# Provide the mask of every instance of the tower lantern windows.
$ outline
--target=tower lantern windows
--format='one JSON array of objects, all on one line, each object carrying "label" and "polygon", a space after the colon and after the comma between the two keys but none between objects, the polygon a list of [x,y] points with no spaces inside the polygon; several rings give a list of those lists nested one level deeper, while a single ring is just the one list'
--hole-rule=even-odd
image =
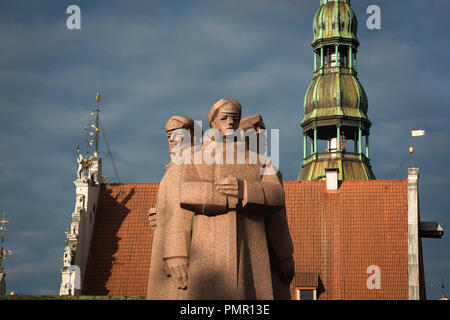
[{"label": "tower lantern windows", "polygon": [[[346,150],[346,139],[345,135],[343,131],[341,131],[340,127],[338,127],[336,137],[330,138],[327,142],[327,152],[345,152]],[[340,136],[340,139],[338,140],[337,136]]]},{"label": "tower lantern windows", "polygon": [[337,64],[336,53],[332,53],[331,56],[330,63],[330,67],[336,67]]},{"label": "tower lantern windows", "polygon": [[324,67],[328,68],[331,67],[335,67],[336,65],[336,51],[334,47],[335,46],[328,46],[324,47]]},{"label": "tower lantern windows", "polygon": [[337,147],[337,138],[333,138],[329,140],[328,141],[327,148],[327,152],[336,152],[338,148]]},{"label": "tower lantern windows", "polygon": [[[350,63],[349,58],[351,55],[350,51],[349,46],[345,45],[336,45],[332,46],[327,46],[323,47],[323,67],[328,68],[341,67],[345,68],[349,68]],[[320,59],[318,55],[316,59]]]},{"label": "tower lantern windows", "polygon": [[347,46],[342,46],[340,47],[339,48],[339,60],[340,66],[344,68],[348,68],[348,64],[349,50]]}]

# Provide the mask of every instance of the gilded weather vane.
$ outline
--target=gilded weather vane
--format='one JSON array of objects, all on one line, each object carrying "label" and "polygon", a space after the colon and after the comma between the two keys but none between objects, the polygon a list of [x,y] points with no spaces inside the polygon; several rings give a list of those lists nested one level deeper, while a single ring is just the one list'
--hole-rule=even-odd
[{"label": "gilded weather vane", "polygon": [[[100,111],[101,111],[99,107],[102,100],[99,92],[96,96],[97,105],[97,109],[92,111],[90,114],[91,118],[88,123],[88,126],[82,129],[87,135],[87,141],[88,149],[86,153],[87,158],[90,152],[94,151],[94,153],[98,153],[100,127],[99,120],[100,122],[99,115]],[[80,153],[80,148],[81,147],[77,146],[77,152]],[[90,148],[94,148],[94,150],[90,150]]]},{"label": "gilded weather vane", "polygon": [[[87,148],[85,157],[82,156],[79,144],[76,149],[79,156],[78,161],[79,165],[78,174],[78,178],[81,179],[81,173],[95,165],[95,163],[99,158],[99,149],[100,131],[103,136],[107,153],[104,157],[110,157],[112,162],[113,169],[118,182],[120,183],[118,172],[115,162],[108,144],[108,141],[106,137],[105,132],[100,119],[100,105],[102,102],[102,97],[98,91],[96,95],[97,108],[90,113],[91,118],[89,119],[88,126],[81,129],[87,134]],[[93,152],[93,156],[89,155]]]},{"label": "gilded weather vane", "polygon": [[[92,158],[97,158],[99,156],[98,153],[100,126],[99,112],[100,112],[99,106],[102,101],[102,99],[99,92],[96,96],[97,105],[97,109],[91,112],[90,115],[91,117],[88,123],[88,126],[83,128],[82,131],[88,136],[86,141],[87,145],[86,154],[84,158],[81,153],[81,149],[79,145],[77,145],[76,150],[79,155],[78,160],[79,165],[78,174],[78,178],[81,179],[82,178],[82,174],[85,170],[89,170],[94,164],[94,159]],[[93,152],[93,156],[89,155]]]}]

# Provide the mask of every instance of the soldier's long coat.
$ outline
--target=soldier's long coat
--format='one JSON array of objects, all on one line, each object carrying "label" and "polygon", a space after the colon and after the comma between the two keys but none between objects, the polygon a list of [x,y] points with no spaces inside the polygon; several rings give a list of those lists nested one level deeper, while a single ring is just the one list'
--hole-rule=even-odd
[{"label": "soldier's long coat", "polygon": [[[273,299],[273,292],[271,271],[265,221],[266,217],[274,214],[284,207],[284,192],[282,183],[277,175],[261,175],[261,165],[252,165],[248,164],[238,165],[215,164],[209,165],[183,165],[181,192],[181,206],[196,213],[193,222],[188,284],[188,299]],[[233,176],[246,181],[248,191],[242,203],[237,205],[230,199],[216,191],[214,182],[228,176]]]},{"label": "soldier's long coat", "polygon": [[180,182],[182,165],[169,164],[166,168],[166,171],[159,185],[156,207],[156,229],[153,238],[150,268],[149,275],[147,295],[148,299],[168,300],[187,299],[187,290],[178,290],[173,279],[169,276],[164,264],[164,259],[172,257],[184,257],[189,258],[189,253],[192,225],[192,213],[180,207]]},{"label": "soldier's long coat", "polygon": [[269,255],[271,264],[272,282],[274,297],[275,300],[291,300],[290,287],[290,283],[286,283],[280,268],[282,262],[289,258],[293,255],[294,251],[292,240],[290,234],[285,208],[284,207],[274,214],[266,217],[266,230],[268,239],[269,251]]}]

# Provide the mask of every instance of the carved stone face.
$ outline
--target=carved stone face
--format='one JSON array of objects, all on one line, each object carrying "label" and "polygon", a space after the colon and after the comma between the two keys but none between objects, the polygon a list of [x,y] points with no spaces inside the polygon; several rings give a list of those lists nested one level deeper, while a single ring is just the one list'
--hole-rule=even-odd
[{"label": "carved stone face", "polygon": [[183,135],[180,134],[176,131],[178,130],[173,130],[167,132],[168,141],[170,153],[173,153],[174,148],[179,144],[181,143],[183,139]]},{"label": "carved stone face", "polygon": [[220,109],[216,117],[211,123],[211,128],[217,129],[221,131],[222,135],[226,135],[233,134],[234,130],[238,130],[240,121],[240,116],[238,112],[232,108],[225,107]]}]

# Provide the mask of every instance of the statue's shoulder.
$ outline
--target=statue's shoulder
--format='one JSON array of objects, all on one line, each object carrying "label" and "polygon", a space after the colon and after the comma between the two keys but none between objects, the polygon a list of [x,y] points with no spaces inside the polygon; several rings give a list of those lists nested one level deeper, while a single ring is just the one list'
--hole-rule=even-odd
[{"label": "statue's shoulder", "polygon": [[262,175],[275,176],[275,174],[278,178],[278,179],[282,181],[282,174],[279,169],[279,168],[275,166],[269,158],[263,155],[260,155],[260,158],[259,158],[261,166],[261,171]]},{"label": "statue's shoulder", "polygon": [[181,163],[177,164],[172,163],[168,165],[167,165],[165,170],[164,179],[167,183],[171,184],[175,183],[181,179],[182,172],[185,165]]}]

